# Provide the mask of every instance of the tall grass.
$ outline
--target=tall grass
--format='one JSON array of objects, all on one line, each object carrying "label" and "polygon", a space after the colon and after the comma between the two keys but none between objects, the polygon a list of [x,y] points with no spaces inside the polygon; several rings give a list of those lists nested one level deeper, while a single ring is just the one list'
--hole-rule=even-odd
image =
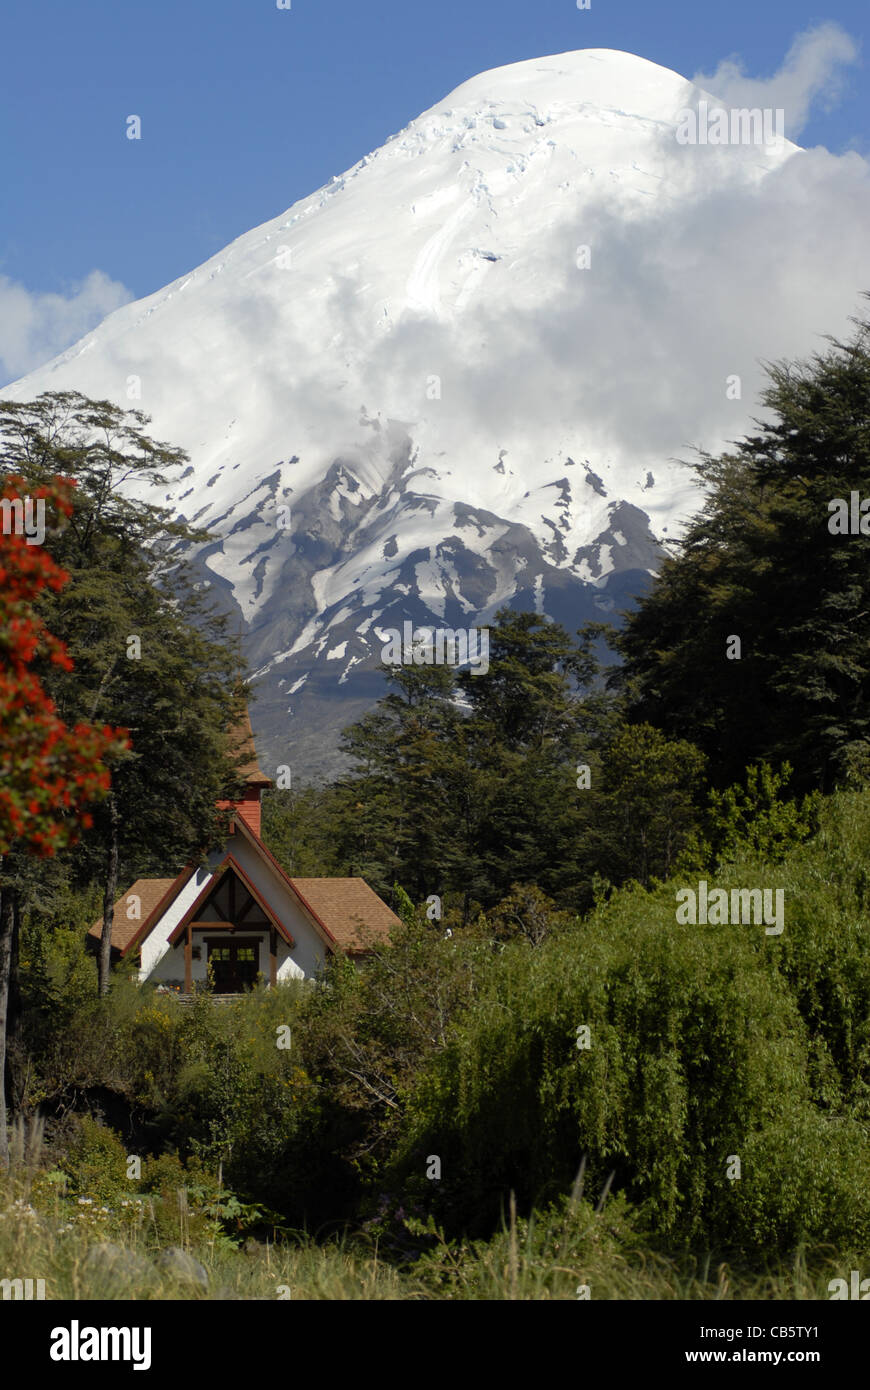
[{"label": "tall grass", "polygon": [[[828,1299],[828,1281],[859,1265],[857,1255],[838,1255],[832,1250],[802,1251],[759,1272],[727,1264],[711,1255],[673,1258],[642,1247],[632,1234],[629,1215],[620,1199],[599,1212],[582,1199],[525,1220],[511,1207],[500,1232],[488,1241],[449,1242],[437,1228],[430,1229],[431,1248],[411,1264],[396,1268],[382,1257],[375,1242],[345,1235],[320,1243],[303,1232],[279,1245],[257,1244],[249,1252],[204,1241],[190,1243],[190,1253],[207,1268],[209,1289],[174,1278],[155,1263],[153,1234],[147,1216],[111,1241],[130,1255],[129,1268],[105,1262],[106,1240],[97,1214],[70,1229],[60,1193],[36,1198],[33,1176],[17,1172],[0,1183],[0,1278],[44,1279],[46,1299],[57,1300],[383,1300],[576,1300],[587,1289],[589,1299],[642,1300]],[[162,1233],[166,1243],[185,1244],[184,1216],[179,1211],[177,1231]]]}]

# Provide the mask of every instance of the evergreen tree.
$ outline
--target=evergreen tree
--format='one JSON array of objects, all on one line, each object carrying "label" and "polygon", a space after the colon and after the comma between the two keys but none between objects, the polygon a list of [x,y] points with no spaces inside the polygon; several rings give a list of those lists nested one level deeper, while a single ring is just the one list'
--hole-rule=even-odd
[{"label": "evergreen tree", "polygon": [[416,900],[448,892],[467,869],[465,853],[469,807],[468,765],[465,757],[464,720],[455,700],[455,671],[450,666],[433,665],[383,667],[391,688],[375,709],[347,731],[342,744],[358,765],[356,774],[339,782],[340,847],[351,859],[355,869],[386,893],[397,879]]},{"label": "evergreen tree", "polygon": [[467,736],[477,774],[475,831],[473,847],[486,903],[504,898],[515,883],[536,883],[547,893],[559,892],[583,877],[582,850],[591,802],[588,791],[578,786],[578,765],[589,763],[595,735],[580,690],[594,679],[595,667],[587,647],[578,647],[564,628],[537,614],[506,609],[497,614],[490,633],[490,663],[486,674],[462,673],[459,683],[470,706]]},{"label": "evergreen tree", "polygon": [[338,814],[335,788],[309,785],[288,788],[269,788],[264,791],[262,799],[262,838],[272,853],[291,876],[304,877],[342,876],[346,870],[337,852],[335,829]]},{"label": "evergreen tree", "polygon": [[68,392],[42,395],[34,403],[0,402],[0,467],[17,465],[31,488],[60,471],[76,481],[68,526],[47,538],[47,547],[70,577],[62,591],[44,596],[41,611],[50,628],[64,641],[75,666],[70,672],[46,667],[42,675],[60,714],[65,720],[99,718],[130,730],[131,748],[113,761],[112,791],[96,814],[95,836],[79,848],[73,864],[80,880],[101,871],[104,885],[104,914],[100,961],[100,990],[108,989],[113,907],[121,875],[173,870],[216,841],[220,826],[214,803],[230,789],[233,771],[227,737],[246,691],[238,684],[239,656],[227,641],[226,618],[210,610],[177,551],[181,543],[205,540],[205,534],[173,520],[167,510],[131,496],[131,483],[153,488],[187,461],[184,452],[152,441],[145,432],[147,416]]},{"label": "evergreen tree", "polygon": [[[71,729],[64,724],[34,669],[40,653],[52,669],[71,670],[69,654],[40,618],[35,605],[43,590],[59,591],[68,578],[39,544],[31,545],[24,535],[4,525],[0,531],[0,579],[4,601],[0,614],[0,1167],[8,1163],[6,1104],[6,1056],[7,1024],[14,1021],[17,1005],[17,960],[20,917],[14,862],[16,855],[51,858],[92,822],[88,804],[106,795],[109,787],[108,759],[124,745],[123,730],[99,730],[81,722]],[[71,507],[64,489],[56,485],[36,489],[30,500],[48,502],[63,513]],[[5,501],[23,503],[25,488],[19,479],[8,478],[2,494]]]},{"label": "evergreen tree", "polygon": [[476,902],[487,907],[507,896],[512,884],[536,883],[572,906],[590,899],[593,870],[587,838],[594,798],[579,768],[598,768],[596,747],[613,727],[618,702],[593,688],[599,670],[590,648],[596,633],[585,632],[579,647],[564,629],[541,616],[504,609],[491,624],[489,670],[473,673],[439,665],[385,667],[392,689],[369,714],[346,732],[345,745],[358,766],[336,789],[337,849],[346,871],[361,873],[386,894],[397,881],[416,900],[450,894],[467,922]]},{"label": "evergreen tree", "polygon": [[870,498],[870,325],[859,322],[852,343],[837,343],[805,364],[771,366],[764,401],[774,415],[733,451],[716,458],[704,454],[695,467],[708,493],[703,507],[614,643],[626,661],[620,680],[635,719],[647,720],[673,736],[692,739],[710,759],[712,776],[720,787],[738,781],[749,762],[793,763],[797,788],[830,788],[870,739],[870,531],[838,533],[835,499]]},{"label": "evergreen tree", "polygon": [[632,878],[649,888],[652,878],[665,878],[669,873],[698,823],[704,788],[704,756],[695,746],[683,740],[670,740],[649,724],[625,727],[608,745],[602,757],[603,788],[595,803],[595,818],[589,833],[592,857],[598,873],[616,884]]}]

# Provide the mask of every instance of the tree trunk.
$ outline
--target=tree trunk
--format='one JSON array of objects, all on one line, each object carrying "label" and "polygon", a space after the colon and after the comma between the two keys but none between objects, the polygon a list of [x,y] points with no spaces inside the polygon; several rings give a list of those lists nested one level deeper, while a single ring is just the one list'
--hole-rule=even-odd
[{"label": "tree trunk", "polygon": [[7,888],[12,902],[12,934],[10,955],[9,987],[7,1021],[7,1039],[16,1040],[21,1032],[23,1012],[20,979],[20,901],[18,892],[11,888]]},{"label": "tree trunk", "polygon": [[107,859],[102,928],[99,961],[99,996],[105,996],[108,992],[110,979],[111,959],[111,942],[115,900],[117,892],[118,868],[118,811],[114,794],[110,794],[107,800],[110,823],[110,841]]},{"label": "tree trunk", "polygon": [[6,1016],[6,1101],[10,1109],[16,1109],[21,1099],[21,1069],[16,1070],[19,1052],[16,1046],[20,1038],[22,1026],[22,1003],[20,983],[20,899],[16,889],[7,886],[7,892],[11,901],[11,916],[12,914],[8,993]]},{"label": "tree trunk", "polygon": [[11,888],[0,886],[0,1169],[8,1168],[9,1159],[5,1077],[6,1071],[6,1039],[9,986],[15,918],[13,892]]}]

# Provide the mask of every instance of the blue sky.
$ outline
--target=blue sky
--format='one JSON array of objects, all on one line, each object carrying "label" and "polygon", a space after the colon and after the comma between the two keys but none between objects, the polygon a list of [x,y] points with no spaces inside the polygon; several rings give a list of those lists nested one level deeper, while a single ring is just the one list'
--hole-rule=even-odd
[{"label": "blue sky", "polygon": [[[0,210],[0,381],[7,381],[67,346],[125,298],[145,296],[203,261],[238,235],[276,215],[351,165],[468,77],[490,67],[575,48],[606,47],[628,50],[690,76],[714,73],[724,60],[736,58],[749,78],[769,78],[781,70],[795,38],[822,24],[837,24],[843,34],[813,59],[819,71],[805,76],[811,100],[799,143],[869,153],[870,127],[862,53],[868,8],[854,0],[834,0],[822,11],[803,0],[730,0],[726,5],[674,0],[663,6],[632,0],[591,0],[591,9],[579,11],[574,0],[441,0],[437,5],[391,0],[294,0],[290,9],[278,9],[275,0],[159,0],[137,5],[110,0],[23,2],[4,13],[4,71],[0,100],[3,170]],[[142,117],[142,140],[127,140],[125,121],[131,113]]]}]

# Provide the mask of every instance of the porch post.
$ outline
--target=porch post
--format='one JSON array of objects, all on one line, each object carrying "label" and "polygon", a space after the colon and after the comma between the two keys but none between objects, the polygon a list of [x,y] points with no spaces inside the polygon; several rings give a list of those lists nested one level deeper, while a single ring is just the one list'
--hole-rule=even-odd
[{"label": "porch post", "polygon": [[273,925],[270,929],[270,987],[277,987],[277,933],[276,929]]},{"label": "porch post", "polygon": [[189,922],[186,929],[185,950],[184,956],[185,958],[185,993],[189,995],[192,993],[192,929]]}]

